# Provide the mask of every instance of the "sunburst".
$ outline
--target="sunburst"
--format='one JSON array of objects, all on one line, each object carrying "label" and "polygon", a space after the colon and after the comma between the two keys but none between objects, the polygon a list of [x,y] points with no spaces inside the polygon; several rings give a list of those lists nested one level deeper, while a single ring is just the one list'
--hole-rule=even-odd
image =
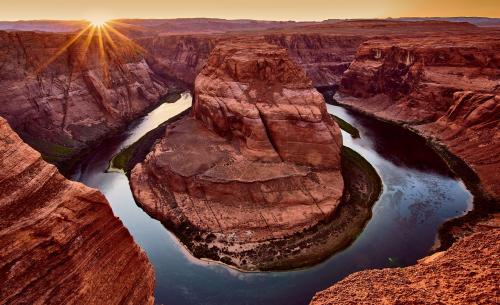
[{"label": "sunburst", "polygon": [[105,25],[106,25],[109,20],[107,18],[101,17],[96,16],[96,17],[89,18],[88,20],[91,25],[95,27],[101,27]]},{"label": "sunburst", "polygon": [[[98,49],[98,57],[101,65],[104,84],[107,83],[109,76],[109,64],[111,63],[120,65],[120,70],[126,72],[127,68],[123,64],[132,56],[145,53],[144,49],[115,28],[115,22],[104,18],[96,17],[87,19],[88,25],[83,29],[67,40],[54,54],[44,61],[40,63],[36,69],[34,70],[35,74],[39,74],[69,49],[75,47],[79,49],[76,66],[71,66],[72,69],[78,69],[78,67],[84,64],[87,56],[87,52],[92,44],[96,45]],[[123,27],[117,23],[116,26]]]}]

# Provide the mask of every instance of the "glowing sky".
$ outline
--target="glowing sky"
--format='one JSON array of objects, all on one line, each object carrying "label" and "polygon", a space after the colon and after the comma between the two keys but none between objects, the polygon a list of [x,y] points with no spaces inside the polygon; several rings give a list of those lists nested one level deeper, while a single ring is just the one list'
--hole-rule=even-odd
[{"label": "glowing sky", "polygon": [[96,16],[110,18],[165,18],[188,17],[213,17],[231,19],[243,18],[273,20],[322,20],[332,18],[377,18],[409,16],[421,17],[428,16],[477,16],[500,17],[500,0],[304,0],[299,1],[293,0],[178,0],[174,1],[158,0],[0,0],[0,20],[39,19],[84,19]]}]

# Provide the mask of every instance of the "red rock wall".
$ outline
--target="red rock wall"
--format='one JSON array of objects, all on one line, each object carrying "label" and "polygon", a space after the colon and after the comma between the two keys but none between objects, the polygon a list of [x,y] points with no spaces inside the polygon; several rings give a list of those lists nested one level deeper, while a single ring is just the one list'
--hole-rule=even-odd
[{"label": "red rock wall", "polygon": [[12,130],[4,119],[0,118],[0,202],[0,304],[148,304],[153,305],[154,272],[145,254],[134,241],[119,219],[115,217],[108,203],[101,193],[82,184],[65,179],[54,166],[43,161],[39,153],[24,143]]},{"label": "red rock wall", "polygon": [[343,73],[354,59],[356,51],[360,44],[366,40],[366,37],[354,35],[349,35],[321,34],[309,33],[307,34],[283,34],[265,35],[264,37],[267,42],[277,45],[286,49],[294,61],[300,65],[305,71],[308,77],[312,80],[315,87],[330,86],[335,87],[339,85]]},{"label": "red rock wall", "polygon": [[256,41],[244,44],[224,43],[213,50],[207,64],[195,80],[195,99],[193,109],[193,115],[210,129],[237,142],[242,152],[258,160],[291,162],[321,168],[340,169],[340,159],[341,137],[338,127],[327,112],[323,98],[316,90],[312,89],[312,83],[298,65],[293,62],[284,49]]},{"label": "red rock wall", "polygon": [[496,35],[483,34],[452,37],[435,36],[424,39],[402,39],[369,41],[360,47],[355,60],[344,74],[340,91],[348,97],[341,98],[341,102],[384,119],[411,125],[426,137],[431,138],[447,147],[452,153],[466,162],[479,176],[484,190],[492,197],[500,198],[500,148],[497,143],[500,139],[498,96],[500,92],[500,56],[497,50],[500,49],[500,39]]}]

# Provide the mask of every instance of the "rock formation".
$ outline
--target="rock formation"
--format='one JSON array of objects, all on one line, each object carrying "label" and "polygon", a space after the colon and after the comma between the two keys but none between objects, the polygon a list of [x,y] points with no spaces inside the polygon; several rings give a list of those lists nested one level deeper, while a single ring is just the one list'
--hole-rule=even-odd
[{"label": "rock formation", "polygon": [[363,271],[352,274],[329,288],[316,294],[310,305],[345,304],[488,304],[498,304],[498,285],[500,278],[500,215],[494,219],[478,225],[479,231],[460,240],[445,252],[439,252],[420,260],[417,265],[404,268],[373,270]]},{"label": "rock formation", "polygon": [[110,207],[102,194],[79,183],[66,180],[55,167],[42,160],[40,154],[24,143],[12,130],[4,119],[0,118],[0,202],[0,304],[153,304],[154,272],[144,253],[134,242],[131,236],[119,219],[114,216]]},{"label": "rock formation", "polygon": [[246,42],[227,42],[216,47],[195,82],[195,100],[191,117],[184,118],[168,127],[165,136],[141,164],[136,165],[131,174],[131,186],[136,199],[148,213],[173,228],[182,237],[190,234],[193,244],[188,245],[195,255],[206,257],[198,247],[204,247],[206,251],[220,250],[229,256],[225,261],[246,269],[253,269],[259,263],[238,255],[263,243],[286,238],[310,228],[329,217],[339,205],[343,184],[340,168],[340,151],[342,142],[339,128],[327,112],[323,99],[299,67],[291,61],[285,50],[261,41]]},{"label": "rock formation", "polygon": [[420,39],[375,40],[363,44],[358,51],[356,59],[345,73],[342,80],[342,93],[356,98],[344,97],[340,102],[387,120],[408,124],[424,136],[432,139],[448,148],[451,152],[466,162],[479,176],[483,189],[493,198],[500,198],[500,148],[497,144],[500,139],[499,124],[500,109],[499,104],[500,82],[498,50],[500,46],[500,39],[495,35],[483,35],[448,37],[437,36]]},{"label": "rock formation", "polygon": [[55,163],[62,163],[73,158],[90,145],[124,126],[133,119],[144,113],[146,109],[156,104],[167,92],[166,84],[153,73],[132,42],[115,37],[113,33],[103,34],[104,49],[99,49],[99,36],[90,30],[80,36],[65,34],[57,34],[26,32],[0,32],[0,115],[7,119],[11,126],[28,143],[41,152],[45,159]]}]

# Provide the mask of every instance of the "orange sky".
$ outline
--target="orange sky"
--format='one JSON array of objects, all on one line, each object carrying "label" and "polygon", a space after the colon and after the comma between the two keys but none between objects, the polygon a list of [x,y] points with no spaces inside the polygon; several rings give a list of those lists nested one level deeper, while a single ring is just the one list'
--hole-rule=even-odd
[{"label": "orange sky", "polygon": [[377,18],[411,16],[479,16],[500,17],[500,0],[328,0],[231,0],[177,0],[173,1],[157,0],[9,0],[0,0],[0,20],[39,19],[81,19],[92,18],[96,16],[110,18],[165,18],[188,17],[213,17],[231,19],[244,18],[274,20],[322,20],[332,18]]}]

